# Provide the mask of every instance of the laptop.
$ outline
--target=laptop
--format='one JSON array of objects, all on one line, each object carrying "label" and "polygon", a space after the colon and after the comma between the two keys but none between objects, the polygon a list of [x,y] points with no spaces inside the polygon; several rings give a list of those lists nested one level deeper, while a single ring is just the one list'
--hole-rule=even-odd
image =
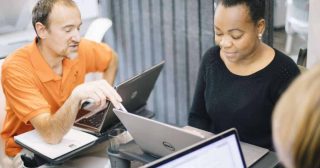
[{"label": "laptop", "polygon": [[214,167],[219,168],[246,168],[244,157],[242,152],[238,136],[236,129],[233,128],[225,131],[215,136],[208,139],[202,141],[184,149],[162,158],[141,167],[148,168],[178,168],[193,167],[210,168]]},{"label": "laptop", "polygon": [[[145,108],[148,99],[153,89],[157,79],[160,73],[163,68],[165,62],[163,61],[156,65],[155,65],[141,73],[120,84],[115,87],[117,91],[122,98],[122,104],[130,111],[139,115],[145,115],[149,113]],[[100,136],[106,134],[106,131],[111,128],[116,126],[119,122],[118,118],[114,114],[112,109],[114,108],[111,102],[109,100],[106,105],[98,109],[94,109],[88,110],[92,103],[90,102],[84,102],[84,107],[80,109],[76,118],[74,125],[75,128],[87,132],[91,133],[97,136]],[[93,115],[86,117],[86,114],[90,114],[91,110],[95,110]]]},{"label": "laptop", "polygon": [[143,151],[155,157],[162,157],[170,154],[201,141],[205,138],[198,134],[194,134],[186,130],[173,126],[154,120],[150,119],[127,112],[123,110],[113,109],[114,112],[120,120],[121,122],[133,137],[135,142],[138,144]]},{"label": "laptop", "polygon": [[[192,127],[194,130],[180,128],[176,127],[163,123],[133,114],[124,111],[124,109],[118,110],[114,108],[114,111],[117,116],[130,133],[136,142],[144,152],[160,157],[162,157],[189,146],[200,141],[210,138],[217,135]],[[259,160],[270,151],[264,148],[249,144],[248,143],[240,142],[240,144],[244,154],[246,165],[251,166]],[[169,144],[176,150],[168,150],[165,144]]]}]

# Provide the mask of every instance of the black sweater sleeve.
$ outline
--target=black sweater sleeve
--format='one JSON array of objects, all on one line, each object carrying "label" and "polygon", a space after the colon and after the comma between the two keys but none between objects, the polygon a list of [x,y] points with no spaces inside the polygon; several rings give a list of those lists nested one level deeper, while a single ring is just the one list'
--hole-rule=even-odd
[{"label": "black sweater sleeve", "polygon": [[193,101],[189,115],[188,120],[188,124],[191,126],[201,129],[205,130],[210,131],[210,125],[211,121],[206,109],[205,105],[206,103],[205,99],[205,95],[206,81],[205,82],[206,76],[206,69],[208,64],[207,64],[210,59],[211,56],[211,59],[214,52],[212,47],[205,54],[202,59],[198,74],[198,77],[194,94]]},{"label": "black sweater sleeve", "polygon": [[273,68],[279,70],[274,72],[276,73],[273,75],[273,79],[272,86],[270,92],[271,96],[270,96],[274,104],[276,104],[281,95],[283,94],[292,82],[300,73],[300,72],[297,66],[292,59],[280,52],[276,50],[277,56],[281,58],[278,62]]}]

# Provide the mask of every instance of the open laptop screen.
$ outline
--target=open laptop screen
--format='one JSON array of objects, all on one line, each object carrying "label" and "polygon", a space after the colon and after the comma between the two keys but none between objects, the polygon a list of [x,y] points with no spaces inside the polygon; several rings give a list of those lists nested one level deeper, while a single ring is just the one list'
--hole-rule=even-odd
[{"label": "open laptop screen", "polygon": [[203,141],[177,153],[168,156],[155,162],[145,166],[145,167],[174,168],[193,168],[197,167],[206,168],[216,168],[214,167],[221,168],[244,168],[246,167],[244,159],[236,132],[233,128],[221,134],[217,135],[217,137],[211,138],[208,140]]}]

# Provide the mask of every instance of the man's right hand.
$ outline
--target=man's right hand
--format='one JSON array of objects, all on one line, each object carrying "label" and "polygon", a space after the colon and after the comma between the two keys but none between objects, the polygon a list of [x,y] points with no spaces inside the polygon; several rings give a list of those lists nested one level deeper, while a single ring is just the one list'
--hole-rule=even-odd
[{"label": "man's right hand", "polygon": [[105,80],[99,80],[95,81],[86,83],[79,85],[74,89],[69,97],[58,111],[52,116],[50,112],[42,113],[38,115],[30,120],[31,124],[35,127],[46,142],[50,144],[54,144],[59,143],[64,135],[69,131],[73,124],[75,120],[77,114],[80,107],[80,103],[85,100],[92,99],[94,103],[98,106],[102,106],[106,103],[106,99],[110,100],[116,108],[120,109],[120,103],[122,100],[121,98],[114,88]]},{"label": "man's right hand", "polygon": [[97,106],[101,106],[105,105],[107,98],[111,101],[115,108],[120,108],[120,103],[122,102],[122,98],[120,96],[112,86],[105,80],[98,80],[96,81],[90,82],[79,85],[73,90],[71,96],[79,100],[79,104],[84,101],[89,100],[93,101]]}]

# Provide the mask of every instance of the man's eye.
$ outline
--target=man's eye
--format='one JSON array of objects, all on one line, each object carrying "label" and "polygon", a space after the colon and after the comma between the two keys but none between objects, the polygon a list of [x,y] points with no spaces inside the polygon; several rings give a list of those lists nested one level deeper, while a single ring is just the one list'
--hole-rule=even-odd
[{"label": "man's eye", "polygon": [[70,28],[66,29],[65,28],[65,32],[71,32],[73,30]]}]

